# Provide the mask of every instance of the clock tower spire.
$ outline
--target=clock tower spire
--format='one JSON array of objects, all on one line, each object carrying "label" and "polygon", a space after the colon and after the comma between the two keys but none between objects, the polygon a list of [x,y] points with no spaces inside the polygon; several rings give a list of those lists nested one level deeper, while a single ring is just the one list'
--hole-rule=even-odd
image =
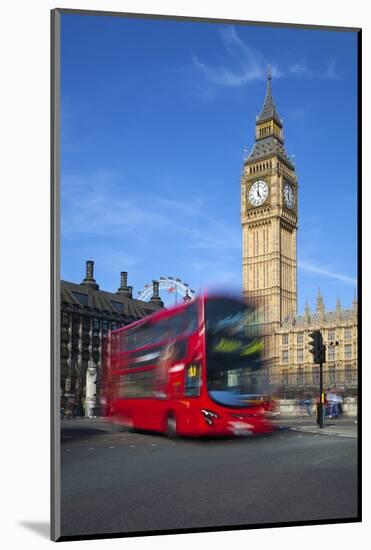
[{"label": "clock tower spire", "polygon": [[268,66],[265,98],[260,114],[256,117],[255,142],[249,156],[245,159],[241,180],[241,217],[243,240],[243,296],[257,306],[258,314],[257,322],[263,326],[264,332],[270,333],[275,331],[288,316],[295,315],[297,311],[297,265],[296,242],[298,197],[298,186],[294,165],[284,148],[283,123],[276,109],[272,93],[272,72]]},{"label": "clock tower spire", "polygon": [[272,77],[271,68],[268,64],[267,77],[267,85],[266,94],[263,106],[259,116],[257,118],[257,122],[262,123],[270,120],[274,120],[276,124],[279,128],[282,128],[282,122],[276,110],[273,99],[272,95],[271,84]]}]

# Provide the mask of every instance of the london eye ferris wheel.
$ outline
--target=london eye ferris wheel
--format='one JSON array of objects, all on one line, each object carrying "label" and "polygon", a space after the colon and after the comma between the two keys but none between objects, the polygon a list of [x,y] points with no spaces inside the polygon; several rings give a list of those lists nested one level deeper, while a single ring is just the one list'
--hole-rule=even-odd
[{"label": "london eye ferris wheel", "polygon": [[[171,294],[174,298],[175,305],[181,301],[186,301],[194,299],[196,294],[195,290],[191,289],[188,283],[184,282],[179,278],[177,278],[170,276],[161,276],[158,281],[159,283],[159,290],[163,292],[167,298],[166,302],[170,302],[168,301]],[[146,284],[142,290],[138,291],[138,299],[145,301],[149,301],[151,299],[153,292],[153,284]]]}]

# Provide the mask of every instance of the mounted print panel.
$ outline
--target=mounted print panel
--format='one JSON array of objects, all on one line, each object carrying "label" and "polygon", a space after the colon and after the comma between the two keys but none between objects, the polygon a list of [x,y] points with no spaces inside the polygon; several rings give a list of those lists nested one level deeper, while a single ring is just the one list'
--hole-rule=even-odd
[{"label": "mounted print panel", "polygon": [[62,540],[256,528],[357,521],[361,520],[358,461],[359,305],[357,250],[357,207],[360,196],[357,143],[360,29],[353,29],[66,10],[52,11],[52,202],[53,276],[52,459],[52,539]]}]

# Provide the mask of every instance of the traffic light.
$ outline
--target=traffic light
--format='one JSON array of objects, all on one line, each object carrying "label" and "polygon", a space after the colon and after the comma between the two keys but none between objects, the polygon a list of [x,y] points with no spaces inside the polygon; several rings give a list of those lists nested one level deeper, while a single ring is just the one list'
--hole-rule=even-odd
[{"label": "traffic light", "polygon": [[319,364],[324,362],[324,358],[325,348],[323,344],[323,340],[322,335],[320,330],[316,330],[308,334],[310,339],[309,344],[309,352],[313,354],[313,360],[315,364]]}]

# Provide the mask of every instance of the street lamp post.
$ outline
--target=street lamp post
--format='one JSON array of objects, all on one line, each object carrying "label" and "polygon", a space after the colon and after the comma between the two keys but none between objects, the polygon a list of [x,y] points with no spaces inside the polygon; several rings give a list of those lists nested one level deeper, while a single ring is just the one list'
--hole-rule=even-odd
[{"label": "street lamp post", "polygon": [[320,376],[320,380],[318,410],[318,414],[317,421],[321,429],[324,427],[324,403],[323,380],[323,364],[325,361],[326,346],[323,343],[323,339],[322,334],[320,330],[316,330],[308,334],[310,339],[309,344],[310,348],[309,350],[313,355],[313,362],[319,365]]},{"label": "street lamp post", "polygon": [[321,359],[319,366],[320,374],[320,385],[319,389],[320,395],[319,406],[318,417],[319,415],[318,421],[320,428],[324,428],[324,402],[323,381],[323,363]]}]

